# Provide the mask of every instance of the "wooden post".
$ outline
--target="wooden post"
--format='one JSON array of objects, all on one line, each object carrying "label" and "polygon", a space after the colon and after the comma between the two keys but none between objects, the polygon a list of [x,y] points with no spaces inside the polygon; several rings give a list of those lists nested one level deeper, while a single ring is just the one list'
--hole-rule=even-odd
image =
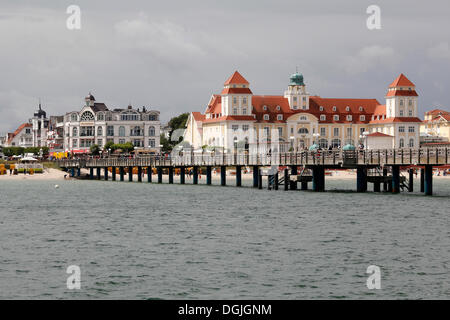
[{"label": "wooden post", "polygon": [[286,169],[288,168],[284,169],[284,190],[287,191],[289,190],[289,181],[290,179],[288,169]]},{"label": "wooden post", "polygon": [[366,167],[358,166],[357,169],[357,192],[366,192],[367,190],[367,169]]},{"label": "wooden post", "polygon": [[132,182],[133,180],[133,167],[129,166],[128,169],[128,178],[129,182]]},{"label": "wooden post", "polygon": [[221,182],[221,186],[226,186],[226,166],[221,166],[220,168]]},{"label": "wooden post", "polygon": [[400,191],[400,167],[397,165],[393,165],[392,168],[392,192],[395,193],[399,193]]},{"label": "wooden post", "polygon": [[253,186],[254,188],[258,188],[259,184],[259,167],[256,165],[254,165],[253,168]]},{"label": "wooden post", "polygon": [[108,167],[105,167],[104,170],[104,177],[105,181],[108,181]]},{"label": "wooden post", "polygon": [[198,184],[198,166],[194,166],[193,169],[193,184],[196,185]]},{"label": "wooden post", "polygon": [[242,185],[241,178],[242,171],[242,167],[238,165],[236,167],[236,186],[239,187]]},{"label": "wooden post", "polygon": [[153,167],[149,166],[147,168],[147,177],[148,183],[151,183],[152,181],[152,168]]},{"label": "wooden post", "polygon": [[408,190],[409,192],[413,192],[414,184],[414,169],[410,168],[409,171]]},{"label": "wooden post", "polygon": [[97,167],[97,180],[100,180],[101,178],[101,168],[99,167]]},{"label": "wooden post", "polygon": [[185,173],[186,167],[182,166],[181,168],[180,166],[180,184],[185,184]]},{"label": "wooden post", "polygon": [[138,166],[138,182],[142,182],[142,167],[140,166]]},{"label": "wooden post", "polygon": [[174,169],[171,165],[168,169],[169,173],[168,171],[169,177],[169,184],[173,184],[173,179]]},{"label": "wooden post", "polygon": [[425,184],[424,188],[425,192],[425,195],[430,196],[433,194],[433,188],[432,184],[433,176],[433,169],[432,165],[426,165],[425,168]]},{"label": "wooden post", "polygon": [[206,183],[207,185],[211,185],[212,183],[212,168],[211,166],[207,166],[206,169]]},{"label": "wooden post", "polygon": [[159,167],[157,167],[158,183],[161,184],[163,180],[163,169],[160,165]]},{"label": "wooden post", "polygon": [[91,180],[94,179],[94,168],[90,167],[92,168],[89,169],[90,171],[89,177]]},{"label": "wooden post", "polygon": [[122,166],[119,168],[120,180],[122,183],[124,180],[124,176],[125,172],[124,171],[124,167]]},{"label": "wooden post", "polygon": [[426,169],[422,168],[420,170],[420,192],[425,192],[425,186],[424,188],[425,182],[425,170]]},{"label": "wooden post", "polygon": [[116,181],[116,167],[112,167],[112,181]]}]

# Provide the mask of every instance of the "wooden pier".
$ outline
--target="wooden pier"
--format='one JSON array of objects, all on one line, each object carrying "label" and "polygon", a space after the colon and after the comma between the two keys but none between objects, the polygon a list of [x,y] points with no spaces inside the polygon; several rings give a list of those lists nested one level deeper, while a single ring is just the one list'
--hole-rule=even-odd
[{"label": "wooden pier", "polygon": [[[205,168],[207,185],[212,184],[211,173],[213,167],[220,169],[220,182],[221,186],[226,186],[226,168],[231,167],[236,168],[236,186],[242,186],[242,167],[251,167],[253,171],[253,187],[262,189],[262,178],[265,174],[268,180],[268,188],[278,190],[278,186],[284,184],[284,190],[297,190],[297,183],[301,184],[301,190],[308,190],[308,183],[312,182],[312,191],[325,191],[325,169],[356,169],[357,175],[357,192],[367,192],[367,183],[374,183],[374,192],[379,192],[382,184],[384,191],[398,193],[402,190],[412,191],[413,172],[409,167],[416,167],[421,169],[421,191],[428,195],[432,195],[432,180],[434,167],[448,166],[450,159],[450,149],[446,148],[426,149],[398,149],[345,151],[339,150],[306,151],[297,153],[281,153],[261,154],[231,153],[185,152],[170,156],[143,156],[131,158],[74,159],[57,161],[59,166],[71,172],[71,176],[80,176],[80,170],[84,168],[89,170],[89,177],[94,180],[94,172],[97,179],[101,179],[101,168],[104,173],[104,181],[109,179],[108,173],[111,169],[111,180],[116,181],[116,173],[118,169],[120,181],[124,181],[125,171],[128,175],[128,181],[133,181],[133,169],[137,169],[138,182],[142,182],[143,172],[147,173],[147,181],[152,182],[153,167],[157,172],[157,182],[162,183],[163,169],[169,176],[169,183],[173,183],[174,168],[179,169],[181,185],[185,183],[186,169],[192,170],[193,184],[198,184],[198,177],[200,168]],[[266,174],[260,168],[272,167],[272,171]],[[408,177],[401,175],[401,170],[408,168]]]}]

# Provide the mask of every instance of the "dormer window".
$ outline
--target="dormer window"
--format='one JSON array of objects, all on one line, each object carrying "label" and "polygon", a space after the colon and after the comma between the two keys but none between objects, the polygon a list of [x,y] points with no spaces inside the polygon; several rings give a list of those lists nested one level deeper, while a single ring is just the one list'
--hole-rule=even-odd
[{"label": "dormer window", "polygon": [[320,121],[326,121],[326,115],[320,115]]},{"label": "dormer window", "polygon": [[266,113],[263,117],[264,120],[268,121],[269,119],[269,115],[267,114]]},{"label": "dormer window", "polygon": [[360,113],[361,112],[363,111],[363,107],[361,105],[359,108]]},{"label": "dormer window", "polygon": [[346,116],[347,121],[352,121],[352,115],[347,115],[347,118]]},{"label": "dormer window", "polygon": [[335,112],[337,111],[337,107],[335,106],[334,105],[332,109],[334,113]]},{"label": "dormer window", "polygon": [[320,106],[319,109],[321,111],[325,110],[324,109],[323,106]]},{"label": "dormer window", "polygon": [[347,113],[348,112],[350,111],[350,107],[348,105],[346,108]]},{"label": "dormer window", "polygon": [[281,109],[280,106],[277,106],[276,109],[278,111]]},{"label": "dormer window", "polygon": [[265,104],[263,107],[264,112],[265,111],[267,110],[267,106]]},{"label": "dormer window", "polygon": [[339,121],[339,115],[334,115],[333,117],[334,121]]},{"label": "dormer window", "polygon": [[277,120],[281,120],[279,121],[283,120],[283,115],[279,114],[278,116],[277,114]]},{"label": "dormer window", "polygon": [[360,121],[365,121],[365,115],[361,115],[360,117]]}]

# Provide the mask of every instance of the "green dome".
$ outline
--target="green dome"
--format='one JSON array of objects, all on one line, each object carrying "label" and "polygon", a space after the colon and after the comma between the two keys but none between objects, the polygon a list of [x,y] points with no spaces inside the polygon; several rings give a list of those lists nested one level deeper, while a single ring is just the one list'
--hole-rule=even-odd
[{"label": "green dome", "polygon": [[351,144],[348,144],[346,145],[342,148],[344,151],[353,151],[357,148],[355,146]]},{"label": "green dome", "polygon": [[304,86],[304,80],[303,75],[296,72],[290,76],[290,85],[295,85]]},{"label": "green dome", "polygon": [[318,149],[319,149],[319,145],[315,144],[314,144],[309,147],[309,151],[314,151]]}]

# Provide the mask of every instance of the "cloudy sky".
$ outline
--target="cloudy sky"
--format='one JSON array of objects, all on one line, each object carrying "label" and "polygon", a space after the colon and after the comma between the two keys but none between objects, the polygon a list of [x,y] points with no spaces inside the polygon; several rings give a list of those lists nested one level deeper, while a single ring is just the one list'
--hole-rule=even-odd
[{"label": "cloudy sky", "polygon": [[[450,110],[450,2],[446,0],[421,1],[345,0],[308,1],[294,0],[160,1],[136,0],[119,1],[51,0],[0,0],[0,132],[11,131],[31,117],[40,97],[47,114],[58,115],[81,108],[85,96],[91,91],[99,102],[105,102],[110,108],[125,107],[130,103],[136,107],[146,106],[160,110],[163,122],[178,114],[189,111],[204,111],[211,94],[220,92],[224,81],[237,69],[248,79],[254,94],[282,94],[287,85],[289,76],[297,67],[304,75],[309,93],[323,97],[362,98],[376,98],[383,103],[387,86],[403,71],[418,87],[421,117],[425,110],[436,107]],[[374,4],[381,8],[382,30],[367,30],[367,7]],[[81,9],[81,30],[68,30],[66,8],[71,5],[78,5]]]}]

